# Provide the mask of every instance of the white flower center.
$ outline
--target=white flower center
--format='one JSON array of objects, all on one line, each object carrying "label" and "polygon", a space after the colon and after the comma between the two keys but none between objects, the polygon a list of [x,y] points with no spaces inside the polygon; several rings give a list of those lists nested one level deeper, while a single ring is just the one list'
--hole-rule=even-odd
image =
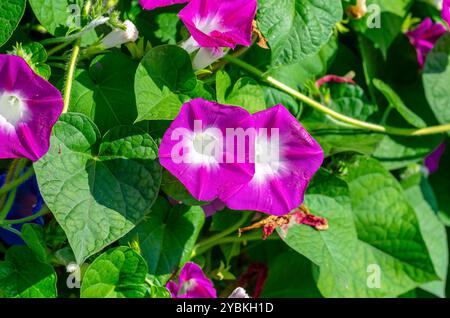
[{"label": "white flower center", "polygon": [[194,290],[197,285],[197,284],[196,280],[192,278],[192,279],[189,280],[183,283],[178,293],[178,296],[182,296],[187,294],[189,292],[193,290]]},{"label": "white flower center", "polygon": [[218,131],[217,133],[214,129],[210,129],[202,132],[194,132],[191,138],[191,144],[189,154],[189,162],[196,164],[210,165],[214,166],[219,163],[220,159],[223,155],[223,144],[222,139]]},{"label": "white flower center", "polygon": [[202,132],[194,135],[193,144],[194,149],[200,154],[208,156],[212,155],[211,151],[213,146],[214,146],[217,141],[217,139],[212,135],[211,134]]},{"label": "white flower center", "polygon": [[23,120],[26,114],[26,107],[24,102],[21,97],[17,94],[12,93],[8,93],[0,93],[0,126],[5,128],[5,126],[9,129],[14,129],[19,122]]},{"label": "white flower center", "polygon": [[193,21],[195,25],[199,30],[205,34],[209,35],[210,33],[214,31],[225,32],[228,30],[222,26],[222,19],[219,15],[215,14],[211,14],[205,18],[201,18],[197,16]]},{"label": "white flower center", "polygon": [[269,138],[266,133],[259,133],[255,141],[255,174],[253,178],[253,181],[260,183],[267,179],[271,177],[279,174],[283,168],[283,164],[281,159],[280,148],[280,140],[278,134],[274,134]]}]

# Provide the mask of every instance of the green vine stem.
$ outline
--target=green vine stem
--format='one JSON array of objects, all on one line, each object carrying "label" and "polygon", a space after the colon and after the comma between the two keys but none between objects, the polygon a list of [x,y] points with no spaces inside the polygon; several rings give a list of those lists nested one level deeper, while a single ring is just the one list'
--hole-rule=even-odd
[{"label": "green vine stem", "polygon": [[15,229],[11,226],[7,226],[5,227],[4,228],[4,229],[9,231],[15,234],[20,237],[22,237],[22,233],[19,231]]},{"label": "green vine stem", "polygon": [[23,183],[31,177],[34,173],[34,170],[31,166],[23,175],[13,180],[8,183],[5,183],[0,189],[0,195],[2,195],[10,191],[14,188],[18,187],[19,185]]},{"label": "green vine stem", "polygon": [[3,206],[2,210],[0,212],[0,225],[7,216],[11,208],[14,203],[17,191],[17,188],[14,188],[9,194],[6,201]]},{"label": "green vine stem", "polygon": [[[230,243],[241,243],[251,241],[255,241],[262,240],[262,233],[259,231],[255,231],[254,233],[246,235],[240,236],[235,236],[237,235],[223,237],[217,240],[206,245],[201,246],[196,248],[195,252],[195,256],[200,255],[206,252],[212,248],[218,245]],[[279,239],[278,235],[274,234],[265,239],[268,240],[274,240]]]},{"label": "green vine stem", "polygon": [[48,50],[47,53],[48,57],[50,57],[54,54],[70,45],[73,42],[71,41],[66,41],[68,42],[64,42]]},{"label": "green vine stem", "polygon": [[67,70],[65,85],[64,90],[64,104],[63,113],[67,113],[70,102],[72,88],[76,66],[78,58],[80,51],[80,40],[77,40],[73,47],[69,63]]},{"label": "green vine stem", "polygon": [[242,68],[256,76],[267,83],[296,98],[317,110],[328,115],[333,118],[342,122],[362,129],[366,129],[371,131],[393,135],[408,136],[421,136],[445,133],[450,131],[450,124],[440,125],[417,129],[413,128],[400,128],[375,124],[366,122],[349,117],[335,111],[327,107],[287,85],[268,75],[251,65],[237,58],[227,54],[224,59]]},{"label": "green vine stem", "polygon": [[18,177],[19,176],[21,171],[25,168],[27,161],[27,159],[14,159],[11,164],[6,175],[4,185],[0,190],[0,211],[2,211],[9,191],[15,187],[11,187],[8,191],[3,191],[3,189],[8,187],[10,183],[14,182]]},{"label": "green vine stem", "polygon": [[49,207],[43,207],[40,211],[34,214],[24,218],[11,220],[0,220],[0,226],[7,226],[11,225],[20,224],[35,220],[35,219],[45,215],[49,213],[50,212],[48,208]]},{"label": "green vine stem", "polygon": [[238,222],[234,224],[230,227],[223,231],[217,234],[205,239],[197,244],[194,249],[193,256],[198,255],[198,251],[202,250],[204,253],[204,250],[206,246],[208,250],[210,245],[211,247],[217,245],[216,242],[220,241],[223,238],[235,232],[244,225],[250,216],[252,214],[246,213],[245,212]]}]

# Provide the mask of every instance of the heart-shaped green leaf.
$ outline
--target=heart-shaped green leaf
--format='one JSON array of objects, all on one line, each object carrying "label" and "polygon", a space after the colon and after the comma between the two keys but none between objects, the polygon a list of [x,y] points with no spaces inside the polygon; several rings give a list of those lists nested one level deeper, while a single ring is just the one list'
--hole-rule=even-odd
[{"label": "heart-shaped green leaf", "polygon": [[40,189],[46,203],[64,230],[78,262],[82,263],[87,257],[101,250],[127,233],[149,212],[157,196],[161,181],[161,168],[157,160],[157,147],[152,138],[137,128],[121,126],[111,130],[101,139],[97,127],[83,114],[68,113],[63,115],[55,126],[49,153],[34,165]]},{"label": "heart-shaped green leaf", "polygon": [[427,58],[423,75],[423,81],[427,99],[438,121],[443,124],[450,124],[450,83],[450,34],[448,33],[439,39],[430,53]]},{"label": "heart-shaped green leaf", "polygon": [[5,260],[0,263],[0,297],[39,298],[53,298],[57,296],[56,285],[56,274],[53,268],[49,265],[38,260],[33,252],[28,248],[24,246],[13,246],[7,251]]},{"label": "heart-shaped green leaf", "polygon": [[24,0],[2,0],[0,3],[0,26],[1,24],[0,33],[0,47],[8,41],[14,31],[17,27],[25,11],[26,1]]},{"label": "heart-shaped green leaf", "polygon": [[81,290],[81,298],[144,298],[147,294],[147,288],[145,284],[145,280],[147,272],[147,266],[144,259],[133,250],[127,247],[119,247],[109,250],[97,258],[87,269],[84,275]]},{"label": "heart-shaped green leaf", "polygon": [[197,80],[193,71],[190,57],[186,51],[178,46],[170,45],[164,45],[152,49],[144,56],[136,72],[135,85],[135,90],[138,113],[137,121],[161,119],[173,120],[178,114],[182,103],[176,94],[187,93],[195,89],[197,85]]},{"label": "heart-shaped green leaf", "polygon": [[203,210],[199,207],[190,207],[183,205],[178,205],[171,207],[167,200],[159,198],[153,207],[151,212],[146,219],[141,223],[121,241],[122,243],[138,242],[140,247],[141,253],[147,262],[149,267],[149,274],[155,275],[161,284],[165,284],[170,277],[175,271],[183,266],[190,258],[196,241],[204,222],[205,218]]},{"label": "heart-shaped green leaf", "polygon": [[258,26],[267,39],[272,52],[272,65],[275,66],[293,64],[319,51],[322,46],[330,39],[335,24],[341,20],[343,12],[342,6],[340,0],[260,0],[258,3]]},{"label": "heart-shaped green leaf", "polygon": [[39,21],[47,30],[51,34],[57,36],[64,36],[69,29],[75,29],[80,27],[82,10],[84,1],[82,0],[29,0],[32,9]]}]

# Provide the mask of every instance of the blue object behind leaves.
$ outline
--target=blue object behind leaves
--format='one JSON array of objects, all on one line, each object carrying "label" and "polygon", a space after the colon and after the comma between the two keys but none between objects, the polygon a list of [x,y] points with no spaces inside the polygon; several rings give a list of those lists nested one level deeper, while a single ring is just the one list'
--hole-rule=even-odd
[{"label": "blue object behind leaves", "polygon": [[[22,184],[18,188],[14,203],[6,219],[11,220],[24,218],[32,215],[40,211],[44,203],[43,199],[39,191],[38,185],[35,176],[33,175]],[[23,245],[24,243],[22,239],[15,234],[5,229],[0,228],[0,238],[6,243],[10,245]],[[44,225],[44,220],[41,216],[28,223],[35,223],[40,225]],[[4,185],[6,174],[0,175],[0,187]],[[13,228],[19,231],[21,230],[23,224],[13,225]],[[26,168],[22,173],[26,172]]]}]

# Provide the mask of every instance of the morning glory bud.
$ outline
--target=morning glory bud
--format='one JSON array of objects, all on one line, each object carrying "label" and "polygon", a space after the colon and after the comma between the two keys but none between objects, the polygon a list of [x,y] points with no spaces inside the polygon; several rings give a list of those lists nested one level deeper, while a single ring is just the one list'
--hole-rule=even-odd
[{"label": "morning glory bud", "polygon": [[139,33],[135,25],[131,21],[127,20],[123,23],[125,29],[118,28],[114,30],[107,35],[105,37],[101,42],[101,46],[106,49],[117,47],[129,42],[135,42],[139,35]]},{"label": "morning glory bud", "polygon": [[430,18],[426,18],[418,27],[412,30],[407,32],[406,35],[409,38],[410,42],[414,47],[416,49],[418,60],[420,67],[424,66],[428,53],[432,50],[434,46],[437,41],[446,31],[445,27],[439,23],[434,23]]}]

